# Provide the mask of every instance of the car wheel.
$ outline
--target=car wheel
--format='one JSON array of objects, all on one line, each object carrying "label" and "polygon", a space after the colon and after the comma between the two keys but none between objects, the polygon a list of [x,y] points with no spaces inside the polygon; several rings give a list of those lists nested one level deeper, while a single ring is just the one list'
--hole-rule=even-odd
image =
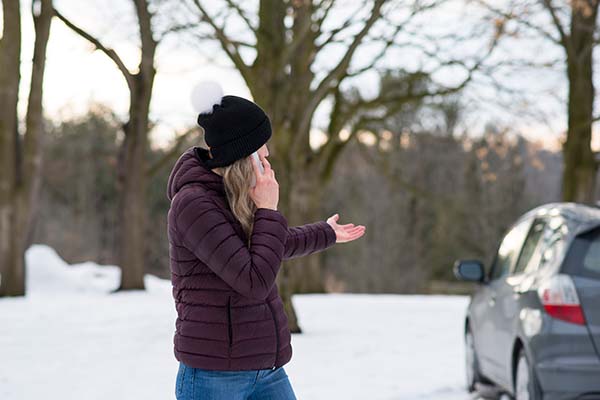
[{"label": "car wheel", "polygon": [[520,349],[515,372],[515,382],[514,384],[515,400],[540,400],[542,399],[540,386],[532,366],[527,357],[524,350]]},{"label": "car wheel", "polygon": [[475,384],[482,381],[477,358],[476,351],[474,345],[473,335],[469,327],[467,329],[465,336],[465,360],[466,364],[465,366],[466,372],[467,388],[469,392],[475,391]]}]

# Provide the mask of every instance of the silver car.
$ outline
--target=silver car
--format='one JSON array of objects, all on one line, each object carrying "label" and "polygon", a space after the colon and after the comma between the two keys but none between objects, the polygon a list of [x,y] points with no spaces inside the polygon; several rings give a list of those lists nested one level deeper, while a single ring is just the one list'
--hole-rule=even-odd
[{"label": "silver car", "polygon": [[498,388],[497,394],[505,394],[519,400],[600,399],[600,208],[572,203],[552,203],[530,210],[510,227],[501,242],[490,267],[486,269],[481,261],[473,260],[458,260],[453,267],[457,278],[478,283],[469,304],[464,328],[467,384],[469,391],[474,391],[477,386]]}]

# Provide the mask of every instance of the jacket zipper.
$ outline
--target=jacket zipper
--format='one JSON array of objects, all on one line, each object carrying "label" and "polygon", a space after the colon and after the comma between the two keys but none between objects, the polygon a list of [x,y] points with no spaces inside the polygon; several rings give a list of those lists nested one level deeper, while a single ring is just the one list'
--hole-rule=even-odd
[{"label": "jacket zipper", "polygon": [[274,321],[276,332],[276,344],[275,359],[273,363],[272,370],[276,369],[276,364],[279,348],[279,336],[278,332],[279,330],[275,315],[273,311],[271,306],[270,301],[266,301]]},{"label": "jacket zipper", "polygon": [[229,349],[229,353],[231,353],[232,339],[232,330],[231,311],[231,296],[229,296],[228,299],[227,307],[228,327],[228,331]]}]

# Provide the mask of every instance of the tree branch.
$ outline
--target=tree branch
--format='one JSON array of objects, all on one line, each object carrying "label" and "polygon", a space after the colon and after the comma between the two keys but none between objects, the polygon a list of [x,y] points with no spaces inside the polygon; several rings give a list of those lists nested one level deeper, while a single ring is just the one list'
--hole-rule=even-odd
[{"label": "tree branch", "polygon": [[552,0],[541,0],[542,3],[546,8],[549,12],[555,26],[560,36],[560,40],[566,51],[569,53],[571,52],[571,47],[569,43],[568,36],[560,21],[552,4]]},{"label": "tree branch", "polygon": [[136,9],[136,13],[138,18],[139,24],[141,47],[140,71],[150,72],[154,70],[154,61],[157,43],[153,36],[151,15],[148,9],[148,0],[134,0],[134,4]]},{"label": "tree branch", "polygon": [[63,15],[55,8],[53,10],[55,16],[59,18],[63,23],[77,34],[85,39],[95,46],[99,50],[106,54],[116,65],[124,77],[130,90],[133,90],[133,76],[115,51],[104,46],[100,41],[84,30],[73,23]]},{"label": "tree branch", "polygon": [[335,3],[335,0],[330,0],[324,7],[322,3],[326,3],[323,0],[317,7],[317,9],[322,10],[323,10],[323,14],[317,21],[317,27],[320,33],[321,29],[323,23],[327,17],[330,11]]},{"label": "tree branch", "polygon": [[198,0],[193,0],[194,4],[201,14],[200,17],[201,21],[207,22],[213,29],[222,47],[236,67],[239,70],[246,82],[250,82],[250,68],[243,60],[239,52],[239,48],[232,40],[228,38],[223,28],[219,27],[216,23],[210,16]]},{"label": "tree branch", "polygon": [[177,138],[175,143],[170,150],[163,154],[161,158],[148,168],[146,173],[147,177],[152,177],[166,165],[179,155],[181,146],[190,135],[191,133],[195,131],[195,127],[194,129],[189,129],[182,134]]},{"label": "tree branch", "polygon": [[[298,131],[301,132],[306,132],[312,119],[313,113],[324,97],[329,91],[331,85],[338,83],[343,74],[345,73],[356,50],[359,46],[364,38],[375,23],[381,17],[381,8],[387,0],[375,0],[371,13],[369,18],[363,27],[355,37],[344,55],[339,62],[320,83],[312,94],[304,111]],[[302,139],[301,135],[296,135],[293,140],[292,148],[295,148]]]},{"label": "tree branch", "polygon": [[506,20],[512,20],[516,21],[520,24],[537,32],[550,41],[557,44],[561,44],[561,40],[556,38],[552,34],[541,27],[533,24],[526,19],[518,17],[516,13],[510,12],[504,12],[500,9],[494,7],[484,0],[477,0],[477,2],[496,15],[505,19]]},{"label": "tree branch", "polygon": [[362,112],[383,106],[387,107],[385,115],[372,117],[367,115],[362,115],[351,132],[350,137],[354,137],[353,133],[371,120],[385,120],[399,111],[404,104],[427,97],[444,96],[461,91],[472,79],[473,75],[490,56],[500,40],[500,35],[496,34],[486,53],[469,68],[464,64],[454,59],[442,65],[450,65],[459,64],[466,68],[468,73],[466,78],[456,86],[450,87],[441,86],[435,90],[426,89],[415,92],[412,85],[417,82],[426,75],[420,72],[409,75],[406,81],[409,85],[405,92],[395,93],[391,96],[386,93],[382,93],[374,99],[365,101],[362,98],[345,108],[341,104],[344,100],[338,88],[335,92],[335,101],[330,121],[328,141],[319,149],[315,158],[324,165],[322,172],[325,178],[329,176],[336,157],[340,154],[342,149],[351,139],[341,141],[338,136],[339,131],[346,123],[351,118]]},{"label": "tree branch", "polygon": [[[287,64],[291,59],[294,54],[300,45],[305,42],[306,39],[311,30],[313,24],[310,15],[302,20],[303,24],[300,28],[299,32],[285,48],[280,57],[280,65],[283,66]],[[294,20],[294,24],[296,24],[298,20],[296,17]]]},{"label": "tree branch", "polygon": [[324,47],[329,44],[333,42],[335,37],[342,31],[351,25],[354,16],[352,16],[345,20],[343,24],[336,28],[328,32],[328,36],[323,42],[316,46],[316,50],[319,51]]},{"label": "tree branch", "polygon": [[398,24],[392,36],[387,40],[386,40],[384,45],[380,52],[374,57],[370,63],[363,67],[355,71],[346,73],[346,77],[353,77],[361,74],[374,68],[376,63],[380,60],[386,55],[387,51],[395,42],[396,37],[403,28],[403,24]]},{"label": "tree branch", "polygon": [[257,28],[253,27],[249,19],[239,5],[232,0],[225,0],[231,9],[234,9],[238,14],[245,22],[247,26],[250,30],[256,34]]}]

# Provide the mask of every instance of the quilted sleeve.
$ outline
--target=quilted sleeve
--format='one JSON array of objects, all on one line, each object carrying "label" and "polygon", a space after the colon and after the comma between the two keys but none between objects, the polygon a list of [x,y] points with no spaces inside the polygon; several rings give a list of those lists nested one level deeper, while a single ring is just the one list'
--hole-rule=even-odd
[{"label": "quilted sleeve", "polygon": [[264,300],[268,295],[274,284],[283,258],[287,233],[287,219],[278,211],[259,207],[254,216],[254,224],[250,247],[237,235],[230,222],[215,203],[203,196],[190,195],[182,198],[175,217],[176,231],[185,247],[192,252],[232,288],[242,295],[253,299]]},{"label": "quilted sleeve", "polygon": [[332,246],[336,243],[336,234],[333,228],[325,221],[319,221],[317,222],[288,228],[288,236],[285,245],[284,260],[309,255],[326,249]]}]

